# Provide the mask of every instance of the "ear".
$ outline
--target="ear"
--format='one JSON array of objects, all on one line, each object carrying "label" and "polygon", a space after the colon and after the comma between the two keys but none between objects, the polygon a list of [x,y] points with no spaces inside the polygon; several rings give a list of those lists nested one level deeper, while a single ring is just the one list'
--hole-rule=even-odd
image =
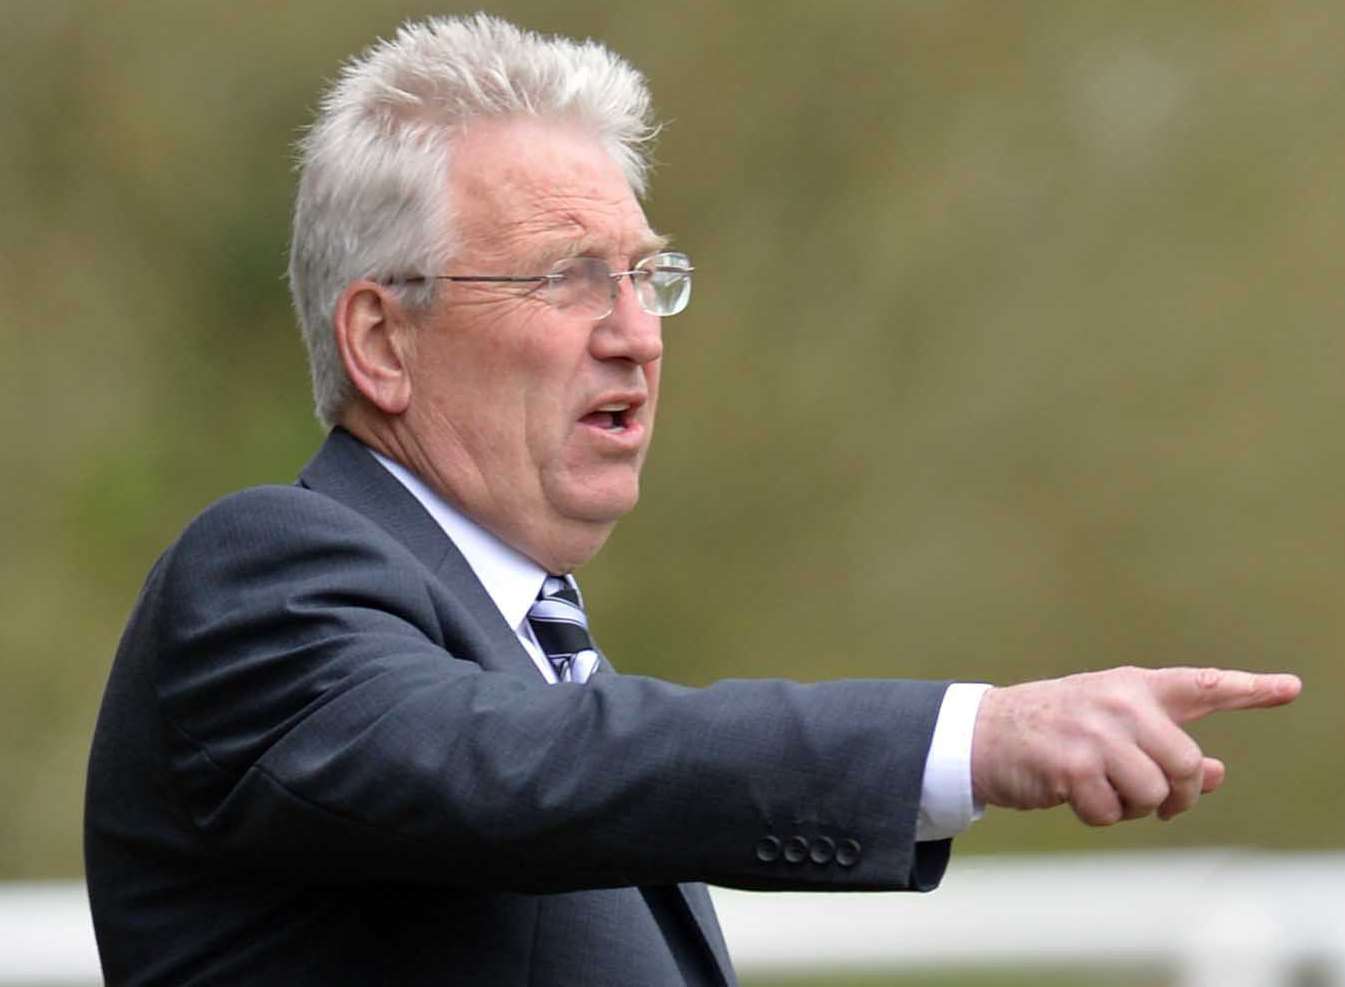
[{"label": "ear", "polygon": [[356,281],[349,284],[338,300],[334,311],[333,328],[346,373],[356,390],[371,404],[386,415],[400,415],[410,405],[411,381],[407,363],[408,349],[406,335],[408,328],[403,308],[384,286],[372,281]]}]

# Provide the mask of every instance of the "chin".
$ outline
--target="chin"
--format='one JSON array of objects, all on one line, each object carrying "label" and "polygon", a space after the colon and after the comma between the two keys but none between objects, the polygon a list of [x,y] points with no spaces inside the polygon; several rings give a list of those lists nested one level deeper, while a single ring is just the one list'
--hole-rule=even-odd
[{"label": "chin", "polygon": [[600,524],[614,523],[634,508],[639,500],[639,487],[637,479],[626,483],[604,485],[600,487],[586,487],[568,492],[568,496],[559,499],[564,506],[564,513],[575,520]]}]

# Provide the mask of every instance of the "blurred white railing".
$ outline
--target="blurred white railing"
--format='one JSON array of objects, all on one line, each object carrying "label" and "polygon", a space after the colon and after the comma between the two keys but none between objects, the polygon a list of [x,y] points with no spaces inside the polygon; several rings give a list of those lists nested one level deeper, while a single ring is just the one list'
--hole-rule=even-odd
[{"label": "blurred white railing", "polygon": [[1277,854],[1221,850],[1185,850],[1162,852],[954,858],[941,888],[929,895],[761,894],[716,890],[715,900],[734,961],[741,972],[824,970],[844,967],[912,971],[934,969],[1132,969],[1166,973],[1181,987],[1289,987],[1311,974],[1313,984],[1345,987],[1345,853]]},{"label": "blurred white railing", "polygon": [[81,882],[0,883],[0,985],[94,985],[102,982],[85,889]]},{"label": "blurred white railing", "polygon": [[[714,889],[714,898],[739,974],[775,973],[806,974],[840,970],[1022,969],[1109,970],[1128,968],[1170,975],[1178,987],[1287,987],[1304,981],[1327,987],[1345,987],[1345,853],[1256,853],[1226,849],[1083,855],[955,857],[941,889],[929,895],[776,893],[766,894]],[[0,884],[0,985],[92,985],[101,982],[83,885],[77,882]]]}]

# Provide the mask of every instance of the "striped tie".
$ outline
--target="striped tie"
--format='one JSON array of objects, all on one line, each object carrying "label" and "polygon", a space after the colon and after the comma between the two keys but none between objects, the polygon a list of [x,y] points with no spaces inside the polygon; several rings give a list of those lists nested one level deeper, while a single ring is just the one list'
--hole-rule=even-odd
[{"label": "striped tie", "polygon": [[589,635],[587,621],[578,587],[571,575],[562,577],[548,576],[536,601],[529,610],[528,619],[533,632],[561,682],[583,683],[600,668],[601,660]]}]

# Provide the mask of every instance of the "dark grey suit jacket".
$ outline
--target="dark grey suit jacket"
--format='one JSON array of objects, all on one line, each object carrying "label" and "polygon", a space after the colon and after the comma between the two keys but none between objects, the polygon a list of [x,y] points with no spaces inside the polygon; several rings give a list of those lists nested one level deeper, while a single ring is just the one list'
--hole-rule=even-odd
[{"label": "dark grey suit jacket", "polygon": [[457,550],[409,493],[348,434],[337,430],[293,487],[255,488],[222,500],[196,518],[153,568],[118,650],[96,729],[86,794],[86,865],[99,948],[109,984],[609,985],[733,983],[732,968],[702,881],[756,889],[924,889],[938,884],[949,844],[913,841],[923,763],[944,686],[936,683],[728,681],[698,690],[644,677],[603,673],[584,685],[547,685]]}]

